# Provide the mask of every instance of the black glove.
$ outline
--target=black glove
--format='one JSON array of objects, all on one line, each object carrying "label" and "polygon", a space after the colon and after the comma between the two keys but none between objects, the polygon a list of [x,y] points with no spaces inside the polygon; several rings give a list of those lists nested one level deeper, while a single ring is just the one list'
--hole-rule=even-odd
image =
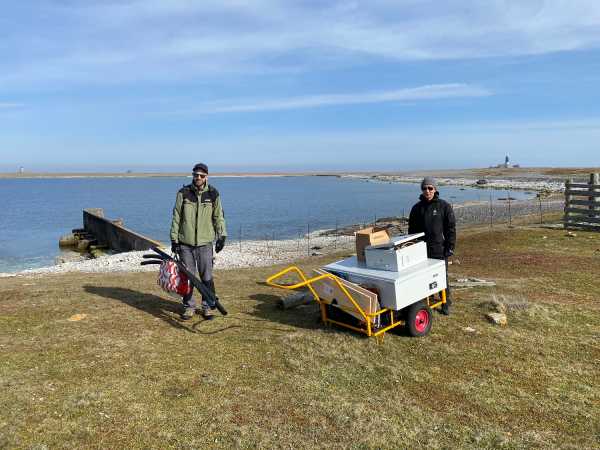
[{"label": "black glove", "polygon": [[454,250],[450,249],[446,249],[444,253],[444,256],[447,258],[453,256],[454,252]]},{"label": "black glove", "polygon": [[215,245],[215,252],[218,253],[223,249],[225,244],[226,238],[225,236],[222,236],[218,238]]},{"label": "black glove", "polygon": [[178,254],[179,250],[179,244],[176,242],[172,241],[171,244],[171,250],[173,254]]}]

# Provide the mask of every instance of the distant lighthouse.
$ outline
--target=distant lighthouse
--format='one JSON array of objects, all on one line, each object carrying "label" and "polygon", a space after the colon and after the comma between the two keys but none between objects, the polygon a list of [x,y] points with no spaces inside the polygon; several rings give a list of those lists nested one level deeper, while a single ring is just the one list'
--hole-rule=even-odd
[{"label": "distant lighthouse", "polygon": [[505,160],[504,167],[507,168],[510,166],[509,157],[507,154],[505,157]]}]

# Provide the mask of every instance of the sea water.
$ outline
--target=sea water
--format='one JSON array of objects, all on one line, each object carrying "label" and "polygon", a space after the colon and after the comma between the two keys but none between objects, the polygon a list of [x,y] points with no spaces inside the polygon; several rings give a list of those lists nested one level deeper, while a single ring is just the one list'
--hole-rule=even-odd
[{"label": "sea water", "polygon": [[[190,177],[143,177],[137,178],[113,177],[107,178],[58,178],[0,179],[0,272],[10,272],[52,265],[59,254],[58,241],[60,236],[82,226],[82,210],[86,208],[103,208],[106,217],[111,219],[122,218],[126,227],[160,241],[169,242],[169,230],[176,193],[183,185],[192,182]],[[288,177],[210,177],[210,183],[220,191],[230,240],[277,239],[294,238],[312,231],[359,223],[372,223],[376,218],[407,215],[420,194],[419,184],[372,182],[360,179],[318,176],[292,176]],[[442,186],[440,190],[441,197],[452,203],[483,200],[508,196],[506,191],[499,191]],[[512,190],[510,196],[521,199],[533,195]]]}]

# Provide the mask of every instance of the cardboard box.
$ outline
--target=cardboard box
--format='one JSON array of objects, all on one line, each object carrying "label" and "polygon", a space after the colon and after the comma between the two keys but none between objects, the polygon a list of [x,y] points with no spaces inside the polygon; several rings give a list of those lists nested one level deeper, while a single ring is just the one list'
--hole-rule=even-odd
[{"label": "cardboard box", "polygon": [[[364,320],[362,315],[356,309],[352,303],[345,294],[333,280],[328,278],[323,279],[312,283],[312,285],[322,301],[340,308],[347,313],[362,321]],[[379,308],[378,295],[354,283],[338,278],[342,284],[348,291],[359,306],[368,314],[374,314]],[[376,325],[379,323],[379,316],[369,318],[370,322]],[[313,274],[318,275],[327,273],[321,269],[315,269]]]},{"label": "cardboard box", "polygon": [[369,227],[355,232],[355,236],[357,260],[364,263],[366,261],[364,249],[368,246],[382,244],[389,242],[390,236],[386,229],[377,227]]}]

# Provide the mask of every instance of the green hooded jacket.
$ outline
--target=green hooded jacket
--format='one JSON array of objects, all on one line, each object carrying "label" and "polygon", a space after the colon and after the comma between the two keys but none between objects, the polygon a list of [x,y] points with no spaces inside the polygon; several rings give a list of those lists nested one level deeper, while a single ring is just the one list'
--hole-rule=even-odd
[{"label": "green hooded jacket", "polygon": [[170,233],[171,242],[196,246],[205,245],[213,242],[216,238],[227,235],[224,215],[219,193],[215,188],[207,184],[200,190],[193,184],[185,186],[177,192]]}]

